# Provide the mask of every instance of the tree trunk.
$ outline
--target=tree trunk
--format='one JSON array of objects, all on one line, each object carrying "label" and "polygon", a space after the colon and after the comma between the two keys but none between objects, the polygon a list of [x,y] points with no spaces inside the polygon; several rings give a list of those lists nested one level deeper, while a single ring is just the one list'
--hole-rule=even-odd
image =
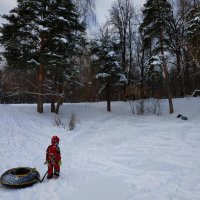
[{"label": "tree trunk", "polygon": [[[173,108],[172,95],[170,87],[169,79],[168,70],[167,72],[167,67],[166,63],[164,63],[164,67],[165,81],[167,92],[168,99],[169,105],[169,111],[171,115],[174,111]],[[164,57],[164,54],[163,55]]]},{"label": "tree trunk", "polygon": [[42,113],[43,113],[43,95],[42,97],[43,92],[43,88],[44,74],[45,74],[44,70],[44,66],[42,65],[40,65],[38,73],[38,89],[37,104],[37,112]]},{"label": "tree trunk", "polygon": [[130,88],[131,84],[131,80],[132,76],[131,78],[132,63],[132,37],[131,22],[131,18],[129,18],[129,63],[128,78],[128,87]]},{"label": "tree trunk", "polygon": [[167,74],[165,76],[167,75],[166,80],[167,94],[168,94],[169,108],[169,109],[171,115],[174,111],[173,108],[172,95],[170,87],[169,80],[168,71]]},{"label": "tree trunk", "polygon": [[54,113],[55,111],[55,105],[54,100],[52,100],[51,105],[51,112]]},{"label": "tree trunk", "polygon": [[141,63],[141,83],[140,81],[141,85],[140,98],[140,99],[144,99],[144,55],[145,51],[144,53],[144,48],[142,48],[142,52]]},{"label": "tree trunk", "polygon": [[[55,65],[54,77],[53,82],[53,86],[52,91],[55,95],[57,91],[57,87],[58,75],[58,70],[56,66]],[[56,97],[57,96],[53,95],[51,97],[51,112],[54,113],[55,111],[55,107]]]},{"label": "tree trunk", "polygon": [[180,50],[176,52],[176,68],[175,73],[176,71],[175,78],[175,83],[176,93],[176,97],[181,97],[183,93],[183,88],[182,83],[181,79],[182,81],[181,70],[181,57],[180,59],[181,54]]},{"label": "tree trunk", "polygon": [[58,97],[55,110],[55,113],[58,114],[60,106],[63,104],[64,97],[66,96],[66,88],[67,82],[65,82],[65,83],[61,85],[59,84],[57,84],[56,88],[57,86],[57,93],[60,94]]},{"label": "tree trunk", "polygon": [[59,97],[59,98],[56,105],[55,109],[55,113],[58,114],[59,112],[60,105],[62,105],[63,98],[61,97]]},{"label": "tree trunk", "polygon": [[107,107],[107,111],[110,112],[111,112],[111,96],[110,83],[107,83],[106,86],[106,93]]},{"label": "tree trunk", "polygon": [[[45,77],[45,69],[44,65],[41,60],[40,63],[41,61],[40,66],[38,72],[38,88],[37,105],[37,112],[42,113],[43,113],[43,96],[42,98],[43,90],[43,84]],[[43,33],[41,33],[40,38],[41,39],[40,46],[40,53],[41,55],[39,56],[42,56],[42,54],[45,48],[46,44],[45,38],[45,34]]]}]

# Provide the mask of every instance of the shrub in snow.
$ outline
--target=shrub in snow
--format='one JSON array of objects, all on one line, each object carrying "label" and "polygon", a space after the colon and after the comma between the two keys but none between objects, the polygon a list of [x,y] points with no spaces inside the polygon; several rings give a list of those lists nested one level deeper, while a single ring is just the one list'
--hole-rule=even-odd
[{"label": "shrub in snow", "polygon": [[145,102],[142,98],[142,100],[137,101],[135,106],[136,110],[136,113],[139,115],[144,114],[145,110]]},{"label": "shrub in snow", "polygon": [[55,114],[54,119],[54,124],[55,126],[63,128],[71,131],[72,130],[77,126],[78,120],[74,112],[71,112],[71,114],[69,120],[65,119],[61,119],[60,115],[59,117],[58,114]]},{"label": "shrub in snow", "polygon": [[54,124],[59,127],[60,126],[62,126],[63,128],[64,125],[62,121],[58,115],[56,115],[58,114],[54,115]]},{"label": "shrub in snow", "polygon": [[161,115],[161,104],[163,102],[159,99],[149,99],[143,100],[145,99],[139,99],[141,100],[134,101],[130,101],[129,103],[133,114],[141,115],[146,114],[152,114]]},{"label": "shrub in snow", "polygon": [[78,121],[74,112],[72,112],[70,118],[68,125],[68,127],[70,131],[74,129],[76,126]]},{"label": "shrub in snow", "polygon": [[162,103],[160,99],[152,99],[149,101],[149,105],[147,107],[147,113],[156,114],[157,115],[161,115],[161,103]]}]

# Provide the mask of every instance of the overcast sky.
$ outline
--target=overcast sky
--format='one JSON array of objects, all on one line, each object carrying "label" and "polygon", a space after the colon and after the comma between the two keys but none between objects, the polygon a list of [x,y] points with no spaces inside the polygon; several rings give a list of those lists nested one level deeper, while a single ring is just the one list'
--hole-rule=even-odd
[{"label": "overcast sky", "polygon": [[[104,22],[105,22],[106,16],[108,16],[108,11],[111,7],[112,3],[116,0],[95,0],[96,2],[96,9],[97,19],[100,24]],[[0,0],[0,15],[7,14],[10,10],[16,6],[16,0]],[[137,6],[142,6],[146,0],[132,0],[133,4]],[[0,23],[2,23],[2,21],[0,18]]]}]

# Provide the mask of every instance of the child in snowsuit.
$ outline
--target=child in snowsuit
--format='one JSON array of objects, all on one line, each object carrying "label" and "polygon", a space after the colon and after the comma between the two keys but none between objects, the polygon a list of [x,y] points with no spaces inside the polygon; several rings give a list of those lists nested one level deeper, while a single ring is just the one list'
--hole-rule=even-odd
[{"label": "child in snowsuit", "polygon": [[59,177],[60,171],[61,162],[61,158],[60,149],[58,145],[59,145],[59,138],[57,136],[53,136],[51,140],[51,145],[49,145],[46,151],[46,160],[45,164],[48,164],[48,174],[47,178],[49,179],[53,178],[53,174],[55,177]]}]

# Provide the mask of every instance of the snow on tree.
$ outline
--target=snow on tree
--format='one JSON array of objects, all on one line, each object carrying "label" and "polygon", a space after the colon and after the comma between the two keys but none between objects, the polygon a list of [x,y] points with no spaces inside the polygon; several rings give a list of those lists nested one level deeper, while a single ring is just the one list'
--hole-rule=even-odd
[{"label": "snow on tree", "polygon": [[[71,77],[74,79],[74,71],[78,72],[78,70],[74,69],[74,64],[75,57],[80,55],[82,47],[81,46],[84,41],[84,36],[85,26],[80,21],[78,12],[71,0],[58,0],[52,1],[48,0],[42,1],[28,1],[18,0],[18,4],[17,7],[10,11],[10,15],[5,15],[2,17],[8,21],[8,23],[3,25],[1,30],[2,34],[1,41],[5,47],[5,51],[4,55],[8,62],[8,65],[13,68],[17,68],[26,70],[31,69],[34,71],[38,71],[38,112],[43,112],[43,102],[42,98],[43,90],[43,83],[45,80],[45,76],[48,72],[48,78],[50,78],[52,82],[60,82],[58,83],[64,86],[65,80],[69,81]],[[52,84],[53,92],[57,91],[55,84]],[[61,98],[59,94],[59,103]]]},{"label": "snow on tree", "polygon": [[119,45],[116,41],[114,37],[113,39],[111,35],[108,30],[108,29],[104,30],[101,30],[99,37],[95,38],[91,43],[91,50],[92,54],[95,58],[93,61],[95,65],[99,67],[96,77],[102,84],[102,88],[106,89],[104,90],[106,95],[107,105],[107,111],[111,111],[111,107],[110,103],[111,99],[111,95],[113,87],[116,86],[123,85],[126,81],[126,79],[124,71],[123,71],[121,66],[120,66],[118,53],[119,49]]},{"label": "snow on tree", "polygon": [[73,0],[73,1],[78,8],[78,12],[80,13],[81,20],[82,18],[83,20],[88,26],[90,29],[91,25],[92,25],[96,23],[95,6],[95,0]]},{"label": "snow on tree", "polygon": [[157,55],[161,55],[161,56],[163,60],[163,67],[166,86],[166,90],[168,95],[169,105],[169,109],[170,113],[173,113],[173,108],[172,97],[169,80],[167,65],[165,54],[166,47],[166,43],[165,41],[167,38],[168,26],[167,24],[169,20],[173,20],[172,9],[171,4],[166,0],[147,0],[146,4],[144,4],[143,15],[144,18],[142,23],[140,27],[140,31],[143,33],[144,37],[144,48],[149,50],[150,52],[150,57]]}]

